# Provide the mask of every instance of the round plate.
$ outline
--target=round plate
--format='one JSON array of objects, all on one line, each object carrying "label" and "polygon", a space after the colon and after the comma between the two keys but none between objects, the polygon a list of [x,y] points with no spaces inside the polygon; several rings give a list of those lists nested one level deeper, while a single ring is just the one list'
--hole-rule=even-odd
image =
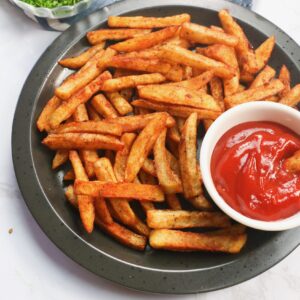
[{"label": "round plate", "polygon": [[299,244],[300,228],[283,232],[266,232],[249,230],[249,237],[246,247],[237,255],[209,253],[175,253],[148,249],[141,253],[127,248],[114,240],[97,229],[90,236],[83,231],[78,215],[65,200],[62,184],[62,171],[56,172],[51,171],[51,161],[53,154],[41,144],[42,135],[36,129],[36,120],[47,100],[53,95],[54,87],[59,84],[68,72],[58,65],[57,61],[63,57],[77,54],[88,46],[85,37],[85,32],[105,26],[108,15],[126,15],[163,16],[184,13],[190,13],[194,22],[206,25],[219,24],[217,13],[220,9],[227,8],[243,27],[250,40],[256,47],[270,35],[275,34],[277,42],[270,64],[277,69],[284,63],[290,70],[293,78],[300,78],[299,64],[300,60],[300,50],[296,43],[278,28],[260,16],[238,6],[224,1],[186,0],[183,6],[181,0],[166,0],[134,1],[129,0],[118,3],[94,13],[75,24],[58,38],[43,54],[28,77],[21,94],[15,114],[12,137],[13,160],[19,186],[30,211],[38,223],[51,240],[67,255],[87,269],[103,277],[131,288],[152,292],[169,293],[191,293],[215,290],[233,285],[253,277],[268,269],[286,256]]}]

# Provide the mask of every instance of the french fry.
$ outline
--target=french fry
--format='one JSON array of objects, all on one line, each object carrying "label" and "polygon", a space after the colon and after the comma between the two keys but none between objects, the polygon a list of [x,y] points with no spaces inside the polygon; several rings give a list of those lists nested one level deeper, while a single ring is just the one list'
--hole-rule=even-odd
[{"label": "french fry", "polygon": [[190,15],[188,14],[180,14],[182,15],[177,15],[160,18],[153,17],[133,16],[135,17],[109,16],[108,19],[108,26],[111,27],[118,27],[141,28],[158,28],[172,26],[177,26],[190,21]]},{"label": "french fry", "polygon": [[213,77],[209,83],[211,94],[216,101],[217,101],[219,106],[220,106],[221,110],[224,111],[224,96],[222,82],[219,78],[215,77]]},{"label": "french fry", "polygon": [[88,113],[89,119],[93,121],[101,121],[102,119],[98,113],[89,102],[86,106]]},{"label": "french fry", "polygon": [[279,103],[287,105],[293,107],[297,105],[299,103],[300,99],[300,84],[298,84],[294,86],[284,97],[280,99]]},{"label": "french fry", "polygon": [[193,76],[193,71],[192,67],[188,66],[183,66],[183,80],[188,80],[192,78]]},{"label": "french fry", "polygon": [[38,119],[37,122],[37,127],[39,131],[47,131],[47,132],[51,130],[51,128],[49,124],[49,119],[53,112],[60,106],[62,101],[57,97],[55,96],[53,96],[47,103],[40,114]]},{"label": "french fry", "polygon": [[77,198],[75,194],[73,185],[69,185],[65,190],[65,195],[70,204],[76,208],[78,208],[78,203]]},{"label": "french fry", "polygon": [[221,111],[220,107],[213,97],[207,94],[202,93],[197,91],[178,86],[160,85],[148,85],[146,86],[138,86],[137,88],[139,97],[153,101],[157,102],[170,104],[183,105],[201,109],[206,109],[216,111]]},{"label": "french fry", "polygon": [[94,46],[89,48],[85,51],[78,55],[79,56],[65,58],[57,62],[61,65],[61,66],[72,69],[76,69],[80,68],[85,65],[88,61],[88,60],[92,58],[95,54],[103,49],[105,45],[105,43],[101,41],[99,41],[97,45]]},{"label": "french fry", "polygon": [[241,224],[234,224],[230,226],[225,228],[212,231],[206,233],[206,234],[210,234],[214,236],[219,235],[233,235],[244,234],[246,231],[246,226],[245,226]]},{"label": "french fry", "polygon": [[179,143],[180,139],[180,135],[179,131],[177,127],[177,125],[174,126],[168,129],[167,134],[168,138],[172,139],[175,142]]},{"label": "french fry", "polygon": [[47,137],[43,139],[42,143],[48,147],[53,150],[64,149],[78,149],[93,150],[102,149],[115,150],[119,150],[123,148],[123,143],[118,139],[114,137],[100,134],[80,133],[66,133],[62,134],[51,134],[47,136]]},{"label": "french fry", "polygon": [[84,166],[87,174],[89,178],[93,178],[95,174],[94,171],[94,165],[95,161],[99,158],[96,150],[80,150],[80,154],[83,161]]},{"label": "french fry", "polygon": [[96,218],[96,223],[99,219],[105,224],[113,224],[114,222],[107,205],[106,200],[102,197],[95,197],[94,200],[94,204],[96,215],[99,218]]},{"label": "french fry", "polygon": [[171,45],[165,45],[161,47],[161,58],[165,59],[174,63],[179,63],[196,68],[203,70],[213,70],[216,76],[223,78],[231,78],[234,74],[234,70],[233,68],[222,63],[218,61],[214,60],[202,55],[180,47]]},{"label": "french fry", "polygon": [[157,249],[161,249],[175,251],[215,251],[229,253],[233,254],[235,253],[239,253],[245,244],[247,239],[246,234],[237,234],[229,235],[231,234],[217,235],[208,234],[203,233],[185,232],[177,230],[162,229],[159,229],[151,231],[149,240],[151,248]]},{"label": "french fry", "polygon": [[83,181],[88,181],[88,177],[86,173],[80,158],[77,152],[78,151],[71,150],[69,153],[69,158],[73,168],[76,180],[77,179],[79,179]]},{"label": "french fry", "polygon": [[196,211],[176,210],[154,210],[147,212],[147,223],[150,228],[157,229],[174,229],[193,228],[197,227],[204,228],[208,227],[211,228],[222,228],[230,226],[230,222],[229,218],[224,214],[220,212],[200,212]]},{"label": "french fry", "polygon": [[269,59],[270,58],[275,45],[275,38],[276,37],[272,36],[265,41],[255,50],[255,54],[258,67],[258,69],[257,71],[261,70],[267,63]]},{"label": "french fry", "polygon": [[170,70],[166,73],[163,74],[169,81],[178,82],[182,81],[183,77],[183,69],[181,65],[177,64],[172,64]]},{"label": "french fry", "polygon": [[140,36],[142,36],[151,32],[150,30],[144,29],[99,29],[99,30],[87,32],[86,36],[90,44],[95,45],[102,44],[104,41],[109,40],[123,40],[132,38]]},{"label": "french fry", "polygon": [[263,85],[269,82],[275,77],[276,73],[276,71],[271,67],[267,65],[261,72],[257,74],[257,75],[249,87],[249,89],[258,87]]},{"label": "french fry", "polygon": [[254,79],[254,75],[250,73],[243,70],[242,70],[240,74],[240,81],[244,83],[251,83]]},{"label": "french fry", "polygon": [[164,201],[164,194],[162,190],[159,186],[150,185],[146,184],[128,183],[124,182],[120,183],[116,183],[97,181],[92,181],[88,182],[80,180],[76,180],[74,186],[76,195],[87,195],[93,197],[95,197],[99,195],[106,198],[124,198],[129,200],[132,199],[137,199],[145,201],[161,202]]},{"label": "french fry", "polygon": [[142,165],[141,169],[148,174],[149,174],[153,176],[157,177],[156,169],[155,166],[154,161],[148,158],[146,158],[143,165]]},{"label": "french fry", "polygon": [[296,152],[292,156],[286,159],[284,163],[285,168],[290,172],[300,172],[300,150]]},{"label": "french fry", "polygon": [[186,198],[187,201],[195,208],[199,210],[213,210],[213,207],[211,203],[205,198],[203,194],[201,194],[197,196],[192,198]]},{"label": "french fry", "polygon": [[105,118],[109,119],[112,118],[116,118],[118,117],[118,113],[117,112],[108,100],[106,99],[104,95],[100,94],[94,96],[91,102],[92,107],[101,115]]},{"label": "french fry", "polygon": [[137,51],[153,47],[154,46],[160,44],[170,38],[174,36],[178,29],[177,25],[171,27],[167,27],[158,31],[147,33],[142,35],[110,46],[113,49],[119,52],[126,52]]},{"label": "french fry", "polygon": [[130,182],[134,181],[134,180],[137,175],[150,151],[151,151],[157,138],[162,130],[166,127],[166,123],[167,117],[165,114],[158,115],[149,122],[147,126],[146,125],[135,140],[131,148],[130,153],[128,157],[127,164],[125,172],[125,181]]},{"label": "french fry", "polygon": [[236,36],[212,29],[211,29],[207,27],[192,23],[187,23],[182,24],[182,30],[181,28],[180,35],[181,37],[196,43],[207,44],[223,44],[229,46],[234,47],[238,44],[239,40]]},{"label": "french fry", "polygon": [[224,32],[224,29],[218,26],[212,25],[211,24],[210,28],[217,31],[222,32]]},{"label": "french fry", "polygon": [[256,73],[259,69],[254,51],[250,46],[250,44],[243,30],[240,26],[232,17],[226,10],[221,10],[219,13],[219,18],[221,22],[222,26],[226,33],[233,35],[237,37],[239,41],[235,48],[239,57],[243,69],[248,72],[252,73]]},{"label": "french fry", "polygon": [[288,69],[284,64],[280,70],[280,72],[278,78],[284,85],[285,86],[283,90],[279,93],[279,97],[282,98],[287,95],[291,88],[290,85],[291,80],[290,75],[290,73]]},{"label": "french fry", "polygon": [[147,126],[150,121],[156,118],[164,116],[166,117],[166,127],[170,128],[174,126],[175,124],[175,120],[166,112],[159,112],[155,113],[151,113],[143,115],[125,116],[112,119],[108,119],[107,122],[120,125],[122,128],[123,132],[131,132],[135,131],[140,130]]},{"label": "french fry", "polygon": [[204,119],[211,119],[215,120],[221,113],[221,112],[214,111],[206,109],[199,109],[186,106],[182,106],[163,103],[149,101],[143,100],[134,100],[131,104],[136,107],[140,107],[149,109],[162,112],[166,112],[167,111],[170,115],[183,118],[187,118],[190,114],[194,112],[196,113],[199,120]]},{"label": "french fry", "polygon": [[72,168],[71,170],[67,171],[64,176],[63,179],[64,181],[75,180],[75,176],[74,171]]},{"label": "french fry", "polygon": [[166,194],[173,194],[177,193],[182,192],[182,186],[181,182],[179,178],[173,171],[170,166],[169,162],[167,158],[167,152],[165,147],[166,135],[166,128],[160,134],[155,142],[153,150],[156,173],[159,181],[160,186],[161,186]]},{"label": "french fry", "polygon": [[[176,34],[175,36],[169,39],[162,44],[165,45],[173,45],[181,47],[187,49],[191,47],[191,43],[187,40],[182,38],[178,35]],[[159,45],[156,47],[160,47]],[[179,31],[180,33],[180,28]]]},{"label": "french fry", "polygon": [[275,95],[284,89],[284,86],[282,82],[278,79],[274,79],[269,82],[261,86],[243,91],[243,92],[232,95],[224,99],[226,107],[231,107],[240,104],[252,101],[257,101],[262,100],[268,97]]},{"label": "french fry", "polygon": [[184,126],[185,120],[186,122],[185,118],[177,117],[175,119],[177,125],[180,132],[182,132],[182,130]]},{"label": "french fry", "polygon": [[100,90],[102,85],[106,80],[111,78],[111,74],[107,71],[101,74],[95,79],[86,86],[74,94],[68,101],[64,101],[51,115],[49,120],[49,124],[52,129],[54,129],[58,127],[60,123],[69,118],[75,111],[78,106],[82,104],[87,102],[93,95]]},{"label": "french fry", "polygon": [[107,96],[110,101],[119,113],[121,115],[125,115],[133,111],[133,109],[132,107],[125,98],[120,95],[120,93],[116,92],[111,92],[107,93]]},{"label": "french fry", "polygon": [[156,185],[158,184],[158,182],[157,178],[148,173],[147,173],[143,170],[141,169],[138,175],[139,175],[139,180],[140,178],[141,183],[145,184]]},{"label": "french fry", "polygon": [[166,194],[166,201],[170,209],[175,210],[181,210],[182,208],[181,204],[176,194]]},{"label": "french fry", "polygon": [[120,95],[126,99],[127,101],[131,101],[133,96],[133,89],[131,88],[125,88],[127,89],[123,89],[119,91]]},{"label": "french fry", "polygon": [[103,68],[98,67],[99,60],[105,61],[111,58],[111,56],[115,55],[115,51],[111,49],[106,50],[97,52],[79,71],[73,74],[64,81],[61,86],[57,87],[55,90],[55,95],[64,100],[68,99],[74,94],[79,91],[96,78],[103,72]]},{"label": "french fry", "polygon": [[121,136],[122,132],[122,127],[118,124],[114,124],[104,121],[86,121],[84,122],[71,122],[60,126],[55,130],[51,133],[57,133],[55,134],[62,133],[97,133],[108,134],[117,136]]},{"label": "french fry", "polygon": [[58,150],[55,155],[52,161],[52,169],[56,169],[57,168],[68,161],[69,157],[69,151],[65,150]]},{"label": "french fry", "polygon": [[134,75],[111,79],[107,81],[106,82],[102,87],[102,91],[103,90],[107,92],[112,92],[120,90],[127,88],[130,88],[135,87],[139,85],[143,85],[159,83],[165,81],[166,79],[164,76],[159,73],[154,73],[152,74]]},{"label": "french fry", "polygon": [[202,193],[201,178],[197,163],[196,153],[197,133],[197,113],[192,113],[187,119],[183,128],[179,145],[179,156],[180,170],[183,188],[184,194],[186,198],[192,198],[197,196]]},{"label": "french fry", "polygon": [[89,119],[87,111],[85,104],[80,104],[76,109],[73,114],[73,117],[74,121],[79,122],[83,122],[89,120]]}]

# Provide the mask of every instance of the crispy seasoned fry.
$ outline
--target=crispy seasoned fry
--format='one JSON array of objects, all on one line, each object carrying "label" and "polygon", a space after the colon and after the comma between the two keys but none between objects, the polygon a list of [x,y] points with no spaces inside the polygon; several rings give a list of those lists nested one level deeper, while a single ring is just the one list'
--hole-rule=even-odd
[{"label": "crispy seasoned fry", "polygon": [[[106,201],[103,197],[95,197],[94,200],[94,205],[97,217],[105,224],[114,224],[113,219],[109,211]],[[97,221],[97,218],[96,219]]]},{"label": "crispy seasoned fry", "polygon": [[69,151],[65,150],[58,150],[55,155],[52,161],[52,169],[56,169],[57,168],[63,164],[68,161],[69,155]]},{"label": "crispy seasoned fry", "polygon": [[197,138],[197,113],[192,113],[188,118],[185,123],[184,127],[182,131],[181,138],[179,145],[179,159],[181,176],[184,193],[186,198],[192,198],[198,196],[202,191],[201,182],[201,178],[199,170],[196,156]]},{"label": "crispy seasoned fry", "polygon": [[69,158],[73,168],[75,174],[75,178],[78,179],[85,181],[88,181],[88,177],[86,173],[80,158],[77,152],[78,151],[71,150],[69,153]]},{"label": "crispy seasoned fry", "polygon": [[90,59],[98,52],[104,48],[105,44],[105,43],[100,41],[94,46],[89,48],[80,54],[78,56],[65,58],[61,60],[58,62],[61,66],[66,67],[72,69],[76,69],[80,68],[87,63],[89,59]]},{"label": "crispy seasoned fry", "polygon": [[55,130],[51,133],[73,133],[97,133],[108,134],[112,135],[121,136],[122,132],[122,127],[118,124],[108,123],[110,122],[104,121],[87,121],[83,122],[73,122],[61,125]]},{"label": "crispy seasoned fry", "polygon": [[186,120],[185,118],[177,117],[175,119],[177,125],[180,132],[182,132],[183,126],[184,128],[184,124]]},{"label": "crispy seasoned fry", "polygon": [[158,137],[156,141],[153,149],[155,166],[156,172],[160,185],[163,189],[166,194],[173,194],[177,193],[182,192],[182,186],[181,182],[179,178],[173,171],[170,166],[167,156],[167,152],[165,147],[166,135],[166,129],[164,129]]},{"label": "crispy seasoned fry", "polygon": [[183,66],[183,80],[188,80],[192,78],[193,76],[193,71],[192,67],[188,66]]},{"label": "crispy seasoned fry", "polygon": [[157,138],[162,130],[166,127],[166,123],[167,117],[165,114],[159,114],[149,122],[144,128],[135,140],[131,148],[130,153],[128,157],[127,164],[125,172],[125,182],[133,182],[143,164],[150,151],[151,151]]},{"label": "crispy seasoned fry", "polygon": [[194,112],[197,113],[197,117],[199,120],[202,119],[215,119],[222,113],[220,112],[214,111],[206,109],[199,109],[186,106],[175,105],[163,103],[149,101],[143,100],[134,100],[131,104],[136,107],[141,107],[157,111],[165,112],[167,111],[170,115],[183,118],[187,118],[190,114]]},{"label": "crispy seasoned fry", "polygon": [[157,185],[158,183],[158,182],[157,178],[148,173],[147,173],[143,170],[141,169],[138,175],[139,175],[139,178],[142,183],[145,184]]},{"label": "crispy seasoned fry", "polygon": [[215,236],[216,235],[224,235],[230,234],[228,235],[240,234],[244,234],[246,230],[246,226],[245,226],[241,224],[235,224],[228,227],[221,229],[208,232],[205,234],[210,234]]},{"label": "crispy seasoned fry", "polygon": [[142,184],[132,183],[111,183],[99,181],[93,181],[87,182],[79,180],[76,180],[74,186],[76,195],[86,195],[90,196],[95,197],[99,195],[103,197],[112,198],[124,198],[129,200],[133,198],[145,201],[161,202],[164,201],[164,194],[162,190],[159,186],[155,185]]},{"label": "crispy seasoned fry", "polygon": [[203,26],[197,24],[191,23],[184,23],[180,32],[181,37],[196,43],[207,44],[222,44],[234,47],[238,44],[239,40],[236,36],[219,31]]},{"label": "crispy seasoned fry", "polygon": [[227,107],[231,107],[239,104],[248,102],[253,101],[258,101],[267,98],[267,97],[275,95],[284,89],[284,85],[282,83],[279,79],[274,79],[270,81],[270,82],[258,87],[246,90],[242,92],[225,98],[224,100]]},{"label": "crispy seasoned fry", "polygon": [[117,124],[122,126],[123,133],[124,132],[130,132],[140,130],[144,128],[150,121],[158,117],[165,116],[166,118],[166,127],[173,127],[175,124],[175,120],[166,112],[159,112],[155,113],[151,113],[143,115],[138,115],[121,117],[107,120],[109,122],[113,124]]},{"label": "crispy seasoned fry", "polygon": [[142,165],[141,169],[148,174],[149,174],[156,177],[157,175],[155,167],[154,161],[148,158],[146,158],[143,165]]},{"label": "crispy seasoned fry", "polygon": [[95,96],[94,96],[92,100],[91,99],[91,104],[94,109],[105,118],[109,119],[112,118],[116,118],[118,117],[118,113],[117,112],[113,107],[109,101],[107,100],[103,94],[99,94]]},{"label": "crispy seasoned fry", "polygon": [[213,77],[211,81],[209,83],[211,94],[213,97],[218,103],[221,108],[222,111],[224,111],[224,98],[223,91],[222,82],[219,78],[215,77]]},{"label": "crispy seasoned fry", "polygon": [[99,158],[96,150],[80,150],[80,154],[83,161],[84,166],[87,174],[89,178],[93,178],[95,174],[94,171],[94,165],[95,161]]},{"label": "crispy seasoned fry", "polygon": [[187,198],[186,200],[195,208],[199,210],[213,210],[213,207],[211,203],[205,198],[203,194],[201,194],[197,196],[192,198]]},{"label": "crispy seasoned fry", "polygon": [[117,78],[108,80],[102,87],[102,90],[109,92],[117,91],[122,89],[135,87],[139,85],[143,85],[159,83],[165,81],[166,79],[164,76],[159,73],[154,73],[152,74],[134,75]]},{"label": "crispy seasoned fry", "polygon": [[200,227],[204,228],[207,227],[222,228],[230,226],[230,222],[229,217],[224,214],[220,212],[200,212],[196,211],[176,210],[156,210],[152,211],[147,211],[147,223],[150,228],[159,229],[176,229],[191,228]]},{"label": "crispy seasoned fry", "polygon": [[[117,68],[116,69],[114,73],[113,78],[117,78],[125,76],[136,75],[142,74],[140,73],[142,72],[127,69]],[[120,56],[123,57],[124,57],[124,55]],[[125,54],[128,55],[130,54]],[[117,57],[119,57],[118,55]]]},{"label": "crispy seasoned fry", "polygon": [[250,73],[243,70],[242,70],[240,74],[240,81],[245,83],[249,83],[253,81],[254,79],[254,75]]},{"label": "crispy seasoned fry", "polygon": [[121,40],[128,39],[140,36],[142,36],[151,32],[150,30],[144,29],[99,29],[99,30],[87,32],[86,36],[90,44],[94,45],[96,44],[103,43],[103,41],[110,40]]},{"label": "crispy seasoned fry", "polygon": [[231,78],[235,73],[233,68],[222,63],[202,55],[180,47],[171,45],[165,45],[161,47],[161,57],[170,61],[174,63],[179,63],[193,67],[203,70],[214,70],[215,75],[224,78]]},{"label": "crispy seasoned fry", "polygon": [[51,129],[49,123],[49,119],[52,114],[60,105],[62,101],[57,97],[55,96],[53,96],[47,103],[40,114],[36,124],[39,131],[45,131],[43,130],[50,131]]},{"label": "crispy seasoned fry", "polygon": [[108,94],[107,92],[107,97],[108,97],[110,101],[119,113],[119,114],[124,115],[125,115],[133,111],[133,109],[132,107],[125,98],[120,95],[120,93],[116,92],[109,92]]},{"label": "crispy seasoned fry", "polygon": [[70,204],[76,208],[78,208],[78,203],[77,198],[75,194],[73,185],[69,185],[65,190],[65,195]]},{"label": "crispy seasoned fry", "polygon": [[89,102],[86,106],[88,113],[89,119],[93,121],[101,121],[102,119],[98,113]]},{"label": "crispy seasoned fry", "polygon": [[300,150],[296,152],[292,156],[286,159],[284,163],[285,168],[290,172],[300,172]]},{"label": "crispy seasoned fry", "polygon": [[159,44],[174,36],[178,29],[177,25],[171,27],[167,27],[158,31],[148,33],[119,43],[112,45],[111,48],[117,51],[122,52],[126,52],[137,51],[149,48]]},{"label": "crispy seasoned fry", "polygon": [[68,101],[64,101],[51,115],[49,120],[49,124],[52,129],[54,129],[58,127],[60,123],[69,118],[75,111],[78,106],[88,101],[92,96],[94,94],[99,91],[103,84],[106,80],[111,78],[111,74],[107,71],[101,74],[95,79],[83,88],[74,94]]},{"label": "crispy seasoned fry", "polygon": [[167,134],[168,138],[172,139],[175,142],[179,143],[180,139],[180,134],[176,124],[174,124],[176,125],[168,129]]},{"label": "crispy seasoned fry", "polygon": [[206,109],[216,111],[221,111],[220,107],[213,97],[209,95],[193,90],[178,86],[162,85],[149,85],[147,86],[141,86],[137,87],[138,93],[141,98],[148,99],[152,101],[170,104],[183,105],[201,109]]},{"label": "crispy seasoned fry", "polygon": [[85,104],[80,104],[76,109],[74,113],[73,112],[73,117],[74,121],[79,122],[83,122],[89,120],[88,114],[87,111]]},{"label": "crispy seasoned fry", "polygon": [[280,99],[281,98],[287,95],[291,88],[290,85],[291,80],[290,75],[290,73],[288,69],[284,64],[281,69],[279,74],[278,79],[281,80],[285,87],[284,88],[279,94]]},{"label": "crispy seasoned fry", "polygon": [[229,235],[231,234],[217,235],[207,234],[203,233],[185,232],[177,230],[162,229],[158,229],[151,232],[149,241],[152,248],[157,249],[161,249],[175,251],[216,251],[228,253],[239,253],[245,244],[247,239],[246,234],[237,234]]},{"label": "crispy seasoned fry", "polygon": [[276,73],[276,71],[271,67],[267,65],[261,72],[257,74],[257,75],[249,87],[249,89],[258,87],[263,85],[269,82],[275,77]]},{"label": "crispy seasoned fry", "polygon": [[141,28],[158,28],[172,26],[177,26],[190,21],[190,15],[188,14],[179,14],[181,15],[177,15],[160,18],[152,17],[145,17],[141,16],[127,17],[113,16],[109,16],[108,21],[108,26],[111,27],[118,27]]},{"label": "crispy seasoned fry", "polygon": [[255,50],[255,54],[258,67],[258,69],[257,71],[261,70],[267,63],[272,53],[273,49],[275,45],[275,38],[276,37],[272,36],[265,41]]},{"label": "crispy seasoned fry", "polygon": [[123,148],[123,143],[118,139],[114,137],[100,134],[80,133],[66,133],[62,134],[50,134],[41,142],[52,150],[63,149],[76,149],[95,150],[100,149],[119,150]]},{"label": "crispy seasoned fry", "polygon": [[297,105],[299,103],[300,99],[300,84],[298,84],[294,86],[284,97],[280,99],[279,103],[280,103],[293,107]]},{"label": "crispy seasoned fry", "polygon": [[168,205],[171,208],[169,209],[176,210],[181,210],[182,208],[181,204],[176,194],[167,194],[166,197],[166,201]]},{"label": "crispy seasoned fry", "polygon": [[219,27],[220,26],[211,25],[210,28],[217,31],[222,32],[224,32],[223,28]]},{"label": "crispy seasoned fry", "polygon": [[75,176],[74,171],[72,168],[71,170],[67,171],[64,176],[63,179],[64,181],[75,180]]}]

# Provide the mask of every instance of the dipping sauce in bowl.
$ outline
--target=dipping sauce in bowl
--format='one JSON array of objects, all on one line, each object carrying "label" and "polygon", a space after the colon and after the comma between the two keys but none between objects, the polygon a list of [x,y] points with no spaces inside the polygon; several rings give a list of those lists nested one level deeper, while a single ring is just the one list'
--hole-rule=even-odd
[{"label": "dipping sauce in bowl", "polygon": [[246,216],[255,219],[265,221],[274,221],[289,217],[300,211],[300,174],[287,171],[284,165],[285,159],[293,155],[296,151],[300,149],[300,136],[284,126],[273,122],[259,121],[254,122],[248,122],[237,125],[230,129],[220,138],[215,147],[211,159],[211,173],[213,181],[217,190],[220,195],[232,208]]}]

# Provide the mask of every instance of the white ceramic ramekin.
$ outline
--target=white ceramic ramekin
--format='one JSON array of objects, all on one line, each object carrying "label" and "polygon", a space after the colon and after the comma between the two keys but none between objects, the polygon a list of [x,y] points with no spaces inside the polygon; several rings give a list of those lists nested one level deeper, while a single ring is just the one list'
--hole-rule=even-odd
[{"label": "white ceramic ramekin", "polygon": [[211,157],[216,144],[223,134],[233,127],[244,122],[259,121],[272,121],[284,125],[300,135],[300,112],[295,109],[289,107],[278,103],[263,101],[264,102],[257,101],[259,102],[252,102],[239,105],[225,112],[214,122],[205,135],[200,152],[200,166],[205,187],[213,200],[221,210],[233,219],[240,223],[252,228],[269,231],[276,231],[285,230],[300,226],[300,211],[293,216],[275,221],[262,221],[249,218],[238,212],[226,203],[216,190],[211,174]]}]

